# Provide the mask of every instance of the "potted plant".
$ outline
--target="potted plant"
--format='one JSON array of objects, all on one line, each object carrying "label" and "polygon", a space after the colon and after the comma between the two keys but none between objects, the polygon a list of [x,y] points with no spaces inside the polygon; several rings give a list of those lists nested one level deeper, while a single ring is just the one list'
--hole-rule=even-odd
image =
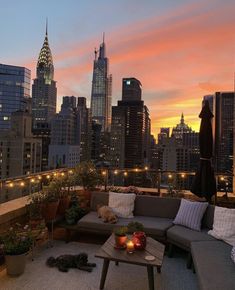
[{"label": "potted plant", "polygon": [[6,264],[7,274],[11,276],[17,276],[21,275],[24,271],[26,263],[26,256],[32,245],[32,239],[31,232],[28,226],[22,227],[22,226],[18,224],[17,223],[15,228],[10,228],[0,239],[0,243],[2,244],[5,257]]},{"label": "potted plant", "polygon": [[117,248],[124,248],[126,246],[127,236],[128,228],[125,226],[121,226],[123,227],[115,227],[113,231],[115,236],[115,243]]},{"label": "potted plant", "polygon": [[93,163],[91,162],[83,162],[81,163],[75,167],[74,176],[73,174],[74,184],[83,186],[83,193],[85,197],[89,200],[90,199],[91,191],[95,189],[98,186],[102,185],[104,181],[101,174],[97,171]]},{"label": "potted plant", "polygon": [[34,194],[30,196],[30,202],[27,207],[28,208],[29,216],[29,224],[32,229],[36,228],[37,226],[43,224],[44,226],[44,222],[45,222],[42,215],[42,201],[43,203],[42,195],[39,193],[34,193]]},{"label": "potted plant", "polygon": [[65,176],[61,178],[53,181],[58,184],[59,190],[58,195],[59,193],[59,203],[58,207],[57,212],[59,215],[64,215],[66,211],[69,207],[71,198],[71,194],[70,187],[72,186],[73,182],[73,180],[71,176]]},{"label": "potted plant", "polygon": [[133,234],[135,232],[142,232],[144,231],[144,227],[142,223],[138,222],[131,222],[127,225],[128,231],[129,234]]},{"label": "potted plant", "polygon": [[72,201],[71,199],[71,204],[72,204],[70,208],[66,210],[65,217],[66,223],[70,225],[76,224],[78,220],[84,216],[87,212],[87,209],[81,207],[79,203],[78,198],[77,196],[73,196]]},{"label": "potted plant", "polygon": [[59,202],[60,188],[56,182],[52,181],[49,185],[49,186],[43,189],[42,196],[43,201],[42,210],[42,214],[46,222],[47,221],[51,221],[55,219]]}]

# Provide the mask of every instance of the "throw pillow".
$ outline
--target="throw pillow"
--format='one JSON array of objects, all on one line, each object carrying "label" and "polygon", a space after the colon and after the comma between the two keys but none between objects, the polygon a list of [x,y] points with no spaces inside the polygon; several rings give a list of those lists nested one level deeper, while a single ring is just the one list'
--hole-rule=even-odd
[{"label": "throw pillow", "polygon": [[217,239],[223,240],[225,242],[233,246],[235,246],[235,209],[225,208],[216,206],[215,208],[213,225],[213,229],[208,232],[211,235]]},{"label": "throw pillow", "polygon": [[135,194],[125,193],[120,193],[110,192],[109,195],[109,206],[114,212],[118,217],[129,218],[133,218],[134,203],[135,201],[136,196]]},{"label": "throw pillow", "polygon": [[232,249],[231,254],[232,261],[235,263],[235,245]]},{"label": "throw pillow", "polygon": [[205,202],[193,202],[185,199],[181,199],[181,202],[180,207],[176,216],[173,222],[175,224],[182,225],[189,228],[198,231],[202,230],[201,229],[201,222],[204,214],[209,203]]}]

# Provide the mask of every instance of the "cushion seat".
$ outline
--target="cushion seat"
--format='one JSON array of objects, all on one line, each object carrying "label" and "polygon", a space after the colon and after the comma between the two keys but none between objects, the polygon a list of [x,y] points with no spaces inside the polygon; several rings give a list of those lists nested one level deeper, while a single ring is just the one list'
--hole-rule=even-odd
[{"label": "cushion seat", "polygon": [[164,218],[153,217],[139,216],[135,216],[132,218],[119,218],[117,223],[115,224],[104,223],[97,215],[97,212],[91,211],[77,222],[78,229],[89,231],[98,232],[106,234],[111,234],[114,227],[119,226],[125,226],[129,224],[127,223],[134,222],[141,222],[144,226],[144,230],[146,234],[151,236],[158,237],[161,239],[165,239],[166,235],[166,231],[173,225],[172,219]]},{"label": "cushion seat", "polygon": [[183,226],[178,225],[174,225],[174,226],[167,230],[167,237],[168,241],[186,250],[190,251],[190,246],[191,242],[196,241],[214,241],[215,239],[211,236],[207,234],[208,230],[209,229],[203,229],[200,232],[192,230]]},{"label": "cushion seat", "polygon": [[231,254],[232,246],[229,245],[221,241],[207,241],[193,242],[191,245],[191,251],[193,260],[199,283],[200,289],[203,290],[208,290],[235,289],[235,266],[231,258]]}]

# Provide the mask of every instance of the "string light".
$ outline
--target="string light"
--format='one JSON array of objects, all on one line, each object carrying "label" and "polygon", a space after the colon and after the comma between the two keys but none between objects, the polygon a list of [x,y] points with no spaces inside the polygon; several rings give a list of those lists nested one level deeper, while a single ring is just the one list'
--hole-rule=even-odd
[{"label": "string light", "polygon": [[38,176],[38,179],[41,180],[43,178],[40,176]]},{"label": "string light", "polygon": [[49,179],[50,179],[50,175],[47,175],[46,178]]},{"label": "string light", "polygon": [[172,174],[169,174],[168,177],[170,180],[172,178]]},{"label": "string light", "polygon": [[13,181],[12,183],[11,181],[9,184],[9,188],[10,186],[12,188],[14,185]]},{"label": "string light", "polygon": [[20,186],[23,187],[25,186],[25,183],[24,182],[20,182]]},{"label": "string light", "polygon": [[148,166],[145,166],[144,169],[147,170],[148,170]]},{"label": "string light", "polygon": [[221,178],[220,176],[220,180],[223,181],[226,179],[222,176]]},{"label": "string light", "polygon": [[61,176],[64,176],[65,175],[63,171],[61,174]]},{"label": "string light", "polygon": [[184,178],[185,178],[185,174],[181,174],[181,177]]},{"label": "string light", "polygon": [[106,176],[104,175],[106,175],[106,171],[102,171],[102,175]]},{"label": "string light", "polygon": [[57,173],[52,174],[56,177],[57,175]]},{"label": "string light", "polygon": [[128,174],[125,170],[124,175],[125,176],[129,175]]},{"label": "string light", "polygon": [[135,168],[135,172],[138,172],[140,170],[137,168]]},{"label": "string light", "polygon": [[68,172],[69,174],[73,174],[73,170],[69,170]]},{"label": "string light", "polygon": [[30,181],[32,182],[30,183],[34,183],[35,181],[35,179],[33,177]]},{"label": "string light", "polygon": [[118,170],[115,170],[114,173],[116,176],[118,174]]}]

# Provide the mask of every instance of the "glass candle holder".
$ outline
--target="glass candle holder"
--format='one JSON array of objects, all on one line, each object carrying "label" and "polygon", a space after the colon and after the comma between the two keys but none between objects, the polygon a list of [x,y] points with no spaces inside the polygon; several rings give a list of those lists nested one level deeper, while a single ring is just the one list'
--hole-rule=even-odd
[{"label": "glass candle holder", "polygon": [[145,249],[146,245],[146,236],[144,232],[134,232],[133,234],[132,241],[133,239],[135,249],[140,250],[141,250]]},{"label": "glass candle holder", "polygon": [[126,244],[126,251],[131,254],[134,252],[135,248],[134,244],[132,240],[129,240]]}]

